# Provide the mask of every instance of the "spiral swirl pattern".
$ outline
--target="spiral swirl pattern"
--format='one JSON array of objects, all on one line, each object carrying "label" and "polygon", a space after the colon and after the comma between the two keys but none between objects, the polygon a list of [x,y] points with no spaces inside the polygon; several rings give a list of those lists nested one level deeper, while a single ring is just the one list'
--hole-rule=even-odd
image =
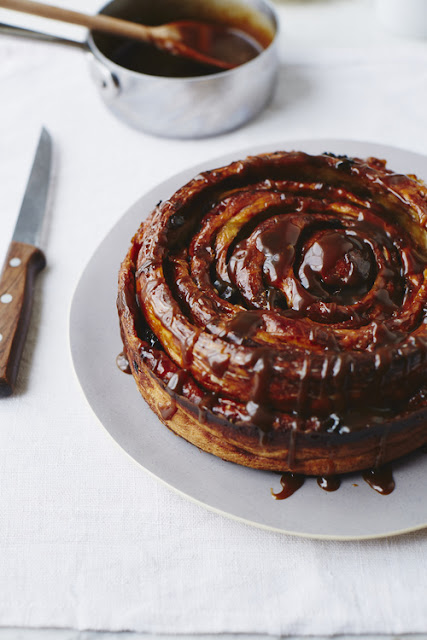
[{"label": "spiral swirl pattern", "polygon": [[[427,188],[413,176],[403,176],[386,169],[385,162],[374,158],[363,160],[326,154],[314,157],[301,152],[282,152],[252,157],[200,175],[158,206],[139,230],[120,272],[119,309],[123,339],[136,376],[143,366],[173,395],[198,408],[199,419],[220,418],[237,432],[257,430],[263,434],[263,444],[290,433],[345,435],[392,424],[407,424],[410,416],[425,423],[427,416]],[[168,410],[161,417],[168,420]]]}]

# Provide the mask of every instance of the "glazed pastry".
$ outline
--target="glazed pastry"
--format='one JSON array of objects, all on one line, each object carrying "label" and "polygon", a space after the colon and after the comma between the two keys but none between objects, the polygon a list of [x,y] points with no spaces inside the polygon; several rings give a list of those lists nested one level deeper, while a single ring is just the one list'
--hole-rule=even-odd
[{"label": "glazed pastry", "polygon": [[248,158],[200,175],[156,207],[135,235],[119,272],[118,308],[124,349],[140,393],[166,426],[196,446],[226,460],[255,468],[315,475],[330,475],[378,466],[418,448],[427,441],[427,186],[415,177],[392,173],[383,160],[340,157],[328,153],[314,157],[301,152],[277,152]]}]

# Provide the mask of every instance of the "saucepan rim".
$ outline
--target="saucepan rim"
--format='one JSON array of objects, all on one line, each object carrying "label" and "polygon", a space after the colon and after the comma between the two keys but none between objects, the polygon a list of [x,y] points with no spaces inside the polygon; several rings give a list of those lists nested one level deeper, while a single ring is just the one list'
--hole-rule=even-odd
[{"label": "saucepan rim", "polygon": [[[219,71],[208,75],[176,77],[150,74],[132,70],[118,64],[105,54],[96,44],[94,34],[90,30],[86,40],[88,49],[96,58],[100,62],[104,62],[109,69],[113,68],[119,73],[125,73],[136,78],[148,78],[153,82],[190,83],[188,84],[213,81],[219,78],[231,77],[255,66],[270,53],[270,51],[276,44],[279,33],[280,25],[277,13],[270,0],[258,0],[248,3],[247,1],[237,0],[237,4],[252,5],[254,9],[262,12],[272,21],[273,35],[271,42],[257,55],[249,61],[231,69]],[[98,13],[101,14],[118,1],[116,0],[109,0],[111,1],[102,6]]]}]

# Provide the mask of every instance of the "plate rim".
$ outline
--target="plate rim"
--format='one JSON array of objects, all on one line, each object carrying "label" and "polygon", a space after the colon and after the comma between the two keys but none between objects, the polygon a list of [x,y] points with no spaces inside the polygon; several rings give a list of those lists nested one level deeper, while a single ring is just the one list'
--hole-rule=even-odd
[{"label": "plate rim", "polygon": [[[212,512],[241,523],[263,530],[308,539],[331,541],[361,541],[400,536],[427,529],[427,522],[388,531],[364,534],[336,534],[316,533],[291,530],[251,520],[214,506],[178,488],[147,467],[124,448],[108,429],[92,405],[78,372],[72,334],[72,319],[76,304],[76,296],[90,266],[95,259],[98,252],[108,240],[125,222],[126,218],[131,218],[135,210],[143,200],[155,195],[157,191],[166,191],[170,193],[170,183],[176,182],[182,186],[202,171],[217,168],[233,161],[241,159],[249,155],[256,155],[262,153],[273,153],[291,145],[324,144],[328,146],[339,145],[360,145],[372,149],[369,155],[375,155],[375,148],[415,157],[426,163],[426,175],[427,173],[427,155],[398,146],[376,142],[353,139],[316,137],[283,140],[276,143],[269,142],[254,144],[239,148],[196,163],[181,170],[156,183],[142,194],[131,206],[126,209],[107,231],[96,247],[80,273],[69,305],[68,322],[68,342],[75,375],[87,403],[96,419],[117,447],[140,468],[167,487],[182,497]],[[139,398],[151,413],[152,411],[136,390]],[[191,443],[185,442],[190,447],[195,447]]]}]

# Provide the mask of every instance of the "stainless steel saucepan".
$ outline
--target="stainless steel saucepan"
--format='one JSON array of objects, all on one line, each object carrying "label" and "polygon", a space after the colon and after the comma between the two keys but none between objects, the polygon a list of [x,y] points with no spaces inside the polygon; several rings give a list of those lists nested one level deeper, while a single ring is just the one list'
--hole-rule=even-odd
[{"label": "stainless steel saucepan", "polygon": [[87,51],[91,75],[106,106],[122,121],[134,128],[155,135],[178,138],[196,138],[220,134],[238,127],[256,116],[270,100],[276,83],[278,66],[277,44],[278,36],[278,20],[275,10],[267,0],[113,0],[101,9],[100,13],[146,24],[160,24],[180,19],[220,20],[246,32],[261,44],[260,53],[250,61],[235,68],[208,75],[196,75],[185,77],[185,70],[175,69],[170,73],[167,62],[149,59],[141,44],[99,33],[89,32],[86,42],[80,43],[27,30],[3,26],[2,31],[18,34],[80,47]]}]

